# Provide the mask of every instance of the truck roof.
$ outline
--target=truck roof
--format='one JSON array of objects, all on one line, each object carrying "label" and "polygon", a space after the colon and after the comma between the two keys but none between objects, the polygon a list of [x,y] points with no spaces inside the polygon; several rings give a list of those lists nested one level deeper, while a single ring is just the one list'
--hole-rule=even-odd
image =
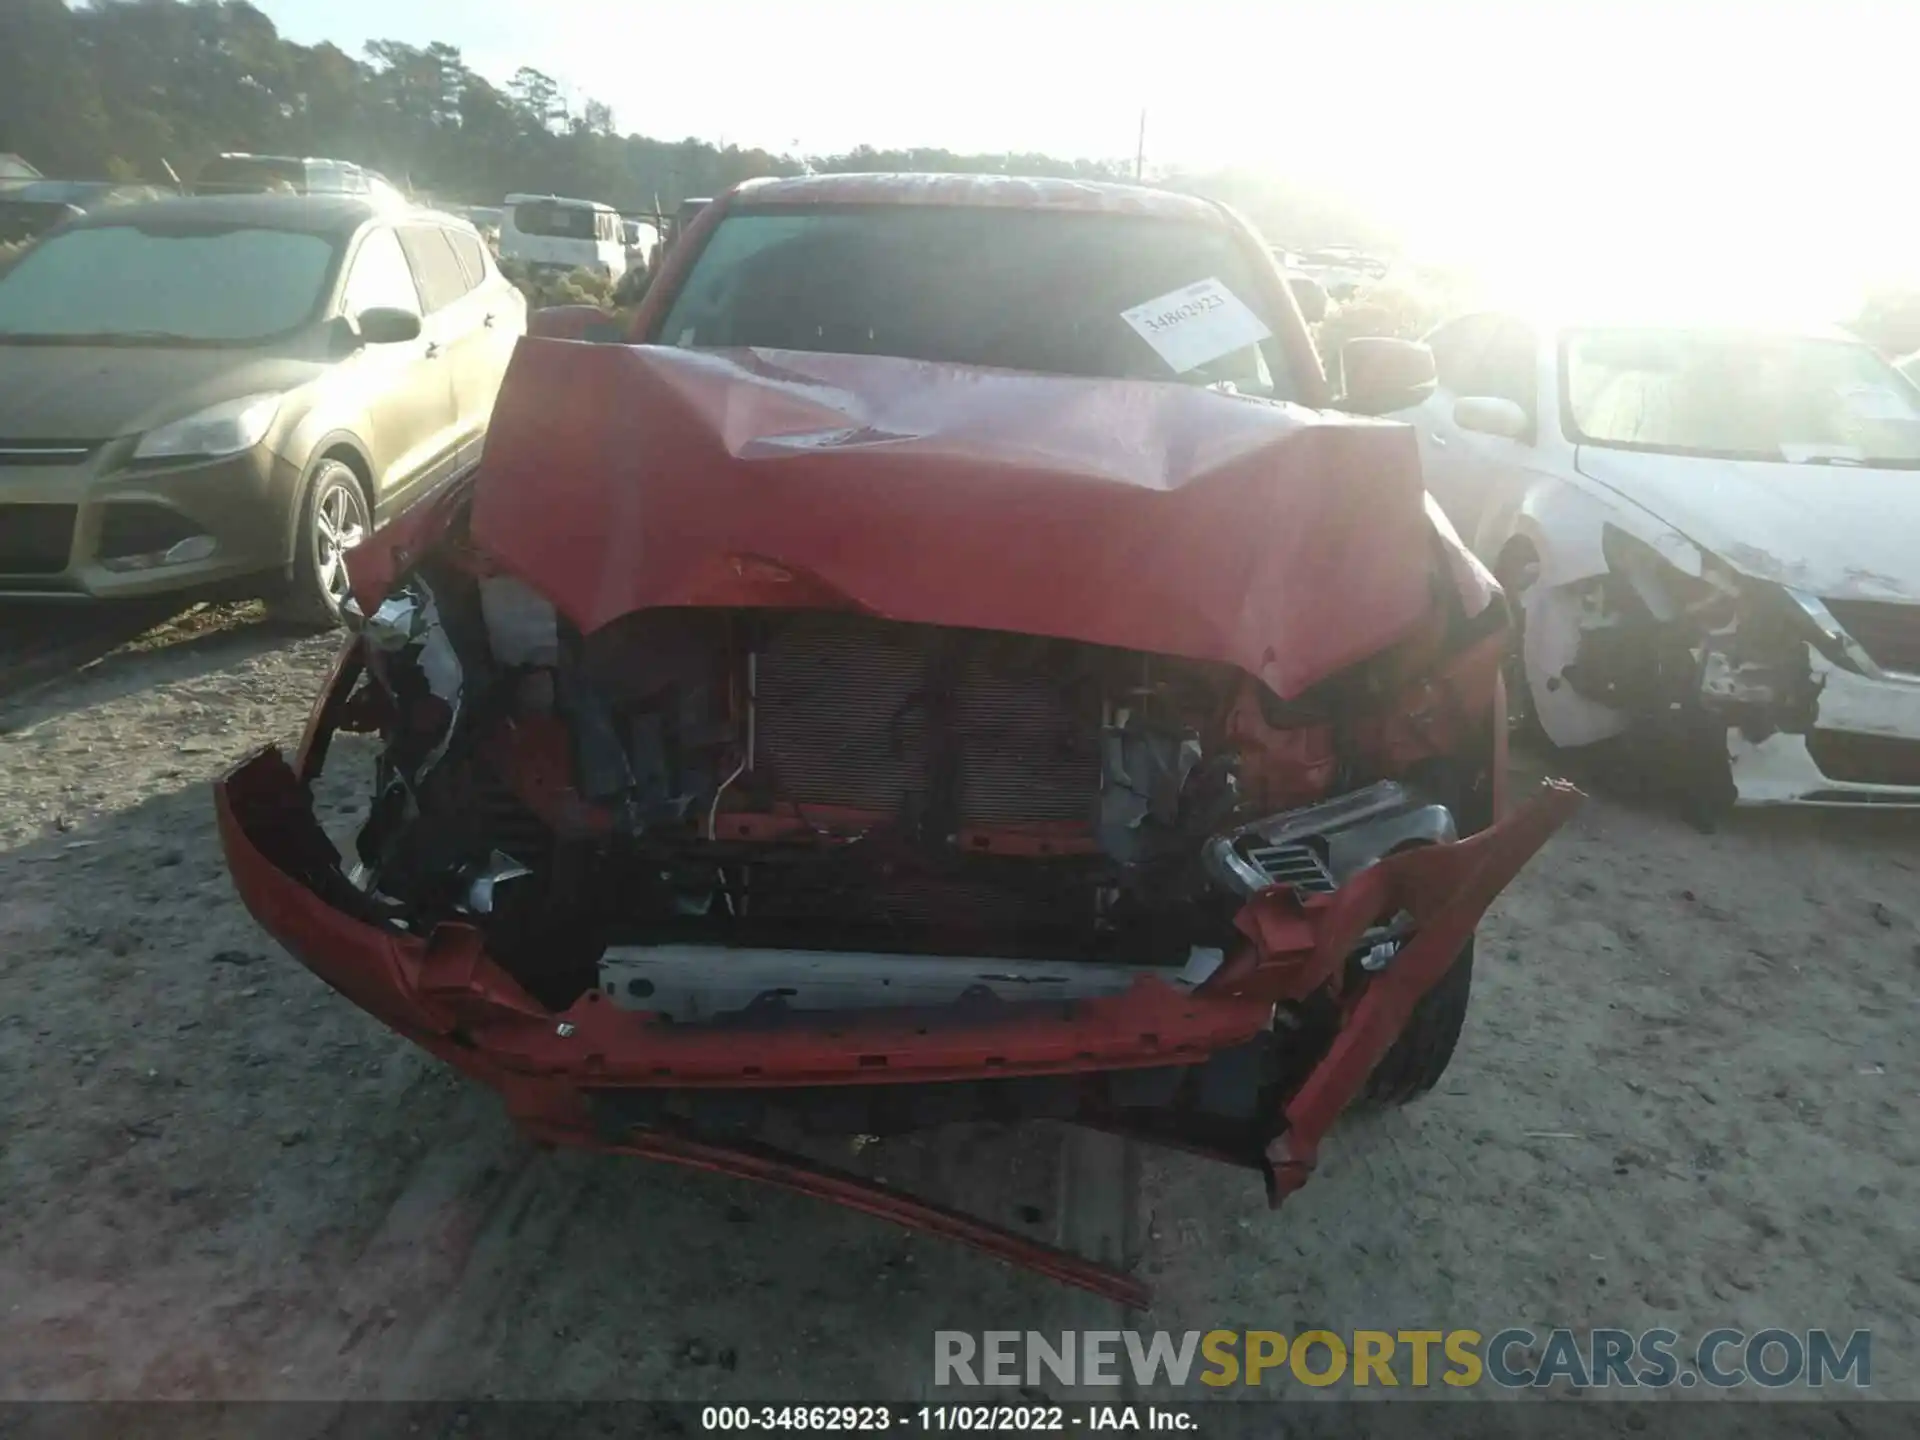
[{"label": "truck roof", "polygon": [[1143,215],[1217,225],[1225,224],[1223,212],[1213,203],[1198,197],[1141,186],[1050,177],[1028,177],[985,174],[856,173],[761,179],[745,182],[734,194],[733,204],[754,206],[875,205],[917,205],[1060,210],[1076,212]]},{"label": "truck roof", "polygon": [[546,194],[516,193],[504,196],[503,206],[512,206],[524,203],[539,203],[556,204],[616,213],[611,205],[597,201]]}]

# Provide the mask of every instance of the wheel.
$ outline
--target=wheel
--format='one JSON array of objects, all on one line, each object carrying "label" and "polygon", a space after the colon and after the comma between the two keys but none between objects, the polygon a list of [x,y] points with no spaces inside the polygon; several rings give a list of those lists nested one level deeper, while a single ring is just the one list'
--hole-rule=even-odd
[{"label": "wheel", "polygon": [[1431,1090],[1445,1073],[1456,1047],[1469,1006],[1474,945],[1471,938],[1451,967],[1413,1009],[1406,1028],[1378,1063],[1368,1080],[1364,1094],[1368,1102],[1384,1105],[1402,1105]]},{"label": "wheel", "polygon": [[341,623],[341,607],[350,590],[344,559],[345,552],[364,539],[371,529],[367,503],[357,475],[341,461],[327,460],[315,471],[302,504],[292,577],[272,608],[278,619],[303,627],[330,629]]},{"label": "wheel", "polygon": [[1523,542],[1510,545],[1501,557],[1496,577],[1506,595],[1511,619],[1511,630],[1504,667],[1509,733],[1517,738],[1536,744],[1545,743],[1546,736],[1540,725],[1527,675],[1524,652],[1525,628],[1524,595],[1538,579],[1539,561],[1529,545]]}]

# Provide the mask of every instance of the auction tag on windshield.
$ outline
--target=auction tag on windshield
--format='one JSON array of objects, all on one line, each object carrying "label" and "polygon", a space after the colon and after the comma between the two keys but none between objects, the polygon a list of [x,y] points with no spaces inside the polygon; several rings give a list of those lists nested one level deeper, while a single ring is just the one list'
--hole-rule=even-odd
[{"label": "auction tag on windshield", "polygon": [[1120,317],[1154,348],[1176,374],[1182,374],[1271,337],[1271,331],[1251,309],[1216,278],[1209,278],[1123,311]]}]

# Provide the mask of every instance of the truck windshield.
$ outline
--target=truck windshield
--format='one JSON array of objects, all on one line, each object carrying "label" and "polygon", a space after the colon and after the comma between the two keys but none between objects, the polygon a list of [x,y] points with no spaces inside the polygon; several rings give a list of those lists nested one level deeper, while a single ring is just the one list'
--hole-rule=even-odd
[{"label": "truck windshield", "polygon": [[550,202],[524,202],[515,206],[513,214],[515,229],[528,236],[595,241],[599,236],[598,212],[589,207]]},{"label": "truck windshield", "polygon": [[761,348],[885,356],[1093,378],[1179,381],[1279,399],[1297,398],[1269,306],[1267,282],[1252,269],[1265,260],[1224,229],[1156,217],[977,207],[889,206],[732,211],[717,227],[652,336],[656,343],[697,348]]}]

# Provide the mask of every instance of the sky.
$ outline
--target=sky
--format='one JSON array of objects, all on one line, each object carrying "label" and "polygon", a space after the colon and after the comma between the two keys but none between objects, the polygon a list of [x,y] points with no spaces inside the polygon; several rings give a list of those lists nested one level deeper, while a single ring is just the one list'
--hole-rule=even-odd
[{"label": "sky", "polygon": [[1339,190],[1402,231],[1411,251],[1438,261],[1466,261],[1572,306],[1578,285],[1631,301],[1653,287],[1713,284],[1735,296],[1768,295],[1782,309],[1920,271],[1920,190],[1906,155],[1920,106],[1909,78],[1920,35],[1920,0],[1666,0],[1535,0],[1529,4],[1428,0],[1166,0],[1162,3],[976,0],[964,5],[908,0],[713,0],[658,5],[624,0],[254,0],[292,39],[357,49],[370,37],[456,44],[473,68],[499,81],[528,64],[613,107],[621,130],[818,154],[871,144],[1131,158],[1144,110],[1148,166],[1244,166]]}]

